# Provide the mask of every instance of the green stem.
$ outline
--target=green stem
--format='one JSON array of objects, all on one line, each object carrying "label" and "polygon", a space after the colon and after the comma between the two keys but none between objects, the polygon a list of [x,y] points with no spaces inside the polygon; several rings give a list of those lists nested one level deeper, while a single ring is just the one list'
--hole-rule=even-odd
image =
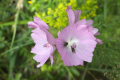
[{"label": "green stem", "polygon": [[32,42],[24,44],[23,45],[17,46],[4,52],[1,54],[0,53],[0,57],[6,54],[7,54],[7,53],[20,48],[21,47],[34,43]]},{"label": "green stem", "polygon": [[76,79],[74,77],[68,68],[67,66],[64,66],[70,75],[73,79],[74,80]]},{"label": "green stem", "polygon": [[16,16],[15,19],[14,30],[13,34],[12,41],[10,48],[11,50],[15,39],[15,38],[17,27],[18,18],[19,14],[19,10],[18,10],[15,16]]},{"label": "green stem", "polygon": [[86,74],[89,64],[88,62],[86,66],[86,67],[82,76],[82,79],[80,80],[84,80]]},{"label": "green stem", "polygon": [[106,19],[107,15],[107,2],[108,1],[104,0],[104,21]]}]

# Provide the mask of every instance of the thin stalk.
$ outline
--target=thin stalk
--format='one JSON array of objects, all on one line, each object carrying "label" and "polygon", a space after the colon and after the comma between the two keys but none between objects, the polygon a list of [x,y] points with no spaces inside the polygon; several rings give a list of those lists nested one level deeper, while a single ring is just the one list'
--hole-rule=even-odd
[{"label": "thin stalk", "polygon": [[70,75],[73,79],[74,80],[76,79],[74,77],[68,68],[67,66],[64,66]]},{"label": "thin stalk", "polygon": [[107,15],[107,2],[108,1],[104,0],[104,21],[106,19]]},{"label": "thin stalk", "polygon": [[[8,79],[14,79],[13,76],[13,69],[16,57],[16,53],[15,55],[13,55],[13,51],[12,50],[10,54],[7,55],[12,58],[9,60],[9,75]],[[17,26],[18,18],[20,9],[18,9],[16,14],[15,15],[15,22],[13,26],[14,26],[14,30],[11,44],[10,49],[11,50],[12,49],[15,38],[16,34]]]},{"label": "thin stalk", "polygon": [[32,42],[24,44],[23,45],[17,46],[4,52],[1,54],[0,53],[0,57],[6,54],[7,54],[7,53],[20,48],[21,47],[34,43]]},{"label": "thin stalk", "polygon": [[88,62],[86,66],[86,67],[82,76],[82,79],[80,80],[84,80],[86,74],[89,64]]},{"label": "thin stalk", "polygon": [[16,16],[15,19],[14,30],[13,34],[12,41],[10,48],[11,50],[15,39],[15,38],[17,27],[18,18],[19,14],[19,8],[18,10],[15,16]]}]

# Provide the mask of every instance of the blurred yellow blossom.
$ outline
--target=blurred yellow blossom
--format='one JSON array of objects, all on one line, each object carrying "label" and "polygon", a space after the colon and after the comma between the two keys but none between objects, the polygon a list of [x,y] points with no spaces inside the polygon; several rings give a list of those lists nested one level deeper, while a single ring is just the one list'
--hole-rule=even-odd
[{"label": "blurred yellow blossom", "polygon": [[43,17],[46,15],[44,11],[42,14]]},{"label": "blurred yellow blossom", "polygon": [[[72,4],[72,9],[75,10],[81,10],[81,14],[80,19],[88,19],[92,18],[96,16],[96,11],[98,8],[97,4],[96,6],[97,0],[86,0],[86,2],[84,2],[80,1],[82,2],[81,5],[78,5],[78,0],[70,0],[70,2],[68,2],[65,0],[59,0],[59,4],[58,2],[57,6],[53,7],[48,6],[47,9],[47,11],[43,10],[45,12],[36,12],[36,13],[35,15],[42,19],[44,21],[50,26],[54,28],[62,28],[66,27],[69,23],[68,22],[68,17],[66,12],[67,6],[67,5],[71,6]],[[57,4],[57,1],[56,2]]]},{"label": "blurred yellow blossom", "polygon": [[28,1],[29,4],[32,4],[32,1]]},{"label": "blurred yellow blossom", "polygon": [[86,3],[86,4],[90,4],[91,0],[87,0]]},{"label": "blurred yellow blossom", "polygon": [[63,7],[63,3],[60,3],[58,6],[58,8],[62,8]]}]

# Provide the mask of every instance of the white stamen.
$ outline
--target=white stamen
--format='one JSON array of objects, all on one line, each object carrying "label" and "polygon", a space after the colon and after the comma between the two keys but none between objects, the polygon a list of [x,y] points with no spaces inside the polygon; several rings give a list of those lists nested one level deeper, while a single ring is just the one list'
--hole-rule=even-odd
[{"label": "white stamen", "polygon": [[74,38],[72,38],[67,41],[65,42],[68,42],[67,49],[68,47],[68,50],[72,51],[71,48],[72,47],[76,48],[77,47],[77,43],[80,41]]}]

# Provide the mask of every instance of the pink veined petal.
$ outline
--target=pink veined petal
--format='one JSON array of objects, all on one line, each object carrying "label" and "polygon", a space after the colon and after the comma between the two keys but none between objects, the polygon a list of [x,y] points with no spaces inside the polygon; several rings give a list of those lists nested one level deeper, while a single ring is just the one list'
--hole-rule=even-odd
[{"label": "pink veined petal", "polygon": [[93,40],[82,40],[84,41],[80,41],[78,46],[77,46],[76,50],[81,56],[83,60],[88,62],[92,62],[93,53],[92,52],[94,51],[94,47],[95,48],[97,43]]},{"label": "pink veined petal", "polygon": [[53,58],[53,54],[56,48],[53,46],[52,46],[50,54],[51,65],[51,67],[54,61]]},{"label": "pink veined petal", "polygon": [[81,13],[81,11],[80,10],[76,10],[74,11],[75,17],[75,24],[78,20],[79,21]]},{"label": "pink veined petal", "polygon": [[67,55],[63,53],[66,53],[66,49],[67,50],[64,46],[64,41],[61,39],[57,39],[59,38],[55,39],[55,43],[57,47],[58,51],[62,57],[61,56],[62,61],[65,57]]},{"label": "pink veined petal", "polygon": [[33,33],[32,32],[31,36],[33,39],[35,43],[39,43],[43,44],[44,42],[44,44],[48,43],[47,40],[46,33],[42,30],[40,28],[36,28],[32,31]]},{"label": "pink veined petal", "polygon": [[70,8],[71,10],[71,6],[69,7],[68,5],[66,11],[67,12]]},{"label": "pink veined petal", "polygon": [[92,26],[93,22],[93,20],[87,20],[86,22],[88,26]]},{"label": "pink veined petal", "polygon": [[98,33],[94,34],[95,35],[100,35],[100,33],[96,32]]},{"label": "pink veined petal", "polygon": [[97,28],[93,28],[93,26],[88,26],[89,31],[93,33],[94,36],[98,31],[98,29]]},{"label": "pink veined petal", "polygon": [[54,63],[53,57],[54,56],[50,55],[51,65],[52,67],[53,61]]},{"label": "pink veined petal", "polygon": [[40,62],[40,64],[36,67],[39,67],[43,65],[47,60],[50,56],[50,49],[48,50],[45,51],[47,52],[40,54],[39,53],[32,58],[38,62]]},{"label": "pink veined petal", "polygon": [[58,49],[58,51],[59,51],[61,56],[61,60],[64,60],[66,58],[68,50],[65,48],[63,48],[61,53]]},{"label": "pink veined petal", "polygon": [[61,31],[58,32],[58,38],[59,36],[59,35]]},{"label": "pink veined petal", "polygon": [[37,24],[31,21],[29,22],[28,23],[28,28],[35,28],[39,27]]},{"label": "pink veined petal", "polygon": [[37,65],[37,67],[41,67],[47,60],[49,57],[50,56],[46,56],[40,63],[40,64]]},{"label": "pink veined petal", "polygon": [[76,28],[72,26],[77,26],[75,24],[71,24],[71,25],[63,29],[59,35],[60,38],[66,41],[67,40],[70,38],[72,37],[70,36],[73,36],[75,32],[74,32]]},{"label": "pink veined petal", "polygon": [[86,21],[87,20],[83,19],[81,20],[76,23],[76,27],[80,27],[82,25],[86,25]]},{"label": "pink veined petal", "polygon": [[53,36],[50,34],[48,30],[45,29],[41,29],[46,33],[48,42],[52,45],[56,44],[55,43],[54,40],[55,40]]},{"label": "pink veined petal", "polygon": [[63,59],[65,65],[67,66],[71,66],[75,65],[75,66],[79,65],[83,65],[83,60],[80,56],[79,58],[79,54],[77,52],[75,53],[71,53],[67,52],[66,54],[67,54],[65,59],[64,57],[64,61]]},{"label": "pink veined petal", "polygon": [[73,24],[75,20],[75,16],[73,11],[74,10],[70,9],[65,11],[67,11],[67,14],[69,19],[69,23],[72,24]]},{"label": "pink veined petal", "polygon": [[51,48],[53,47],[45,47],[41,44],[37,44],[32,48],[31,53],[40,54],[46,54],[46,52],[51,51]]},{"label": "pink veined petal", "polygon": [[[84,29],[84,26],[81,30],[81,27],[78,27],[76,31],[76,34],[73,36],[76,36],[81,42],[81,40],[85,40],[89,39],[96,40],[96,39],[92,33],[88,31],[89,30],[85,27]],[[80,29],[79,30],[79,28],[80,28]]]},{"label": "pink veined petal", "polygon": [[49,26],[39,18],[38,17],[34,17],[34,22],[37,24],[41,27],[45,28],[46,29],[50,29],[48,28]]},{"label": "pink veined petal", "polygon": [[[46,53],[42,54],[38,54],[33,57],[33,59],[37,61],[37,62],[41,62],[45,57],[49,56],[50,56],[50,51],[48,50],[47,49]],[[48,57],[48,58],[49,58],[50,57]]]},{"label": "pink veined petal", "polygon": [[102,40],[98,39],[96,39],[96,42],[101,45],[103,44]]},{"label": "pink veined petal", "polygon": [[[83,61],[82,58],[78,57],[78,55],[76,55],[76,57],[73,56],[71,55],[71,56],[69,54],[73,54],[68,51],[67,48],[64,47],[63,45],[65,45],[63,44],[64,43],[64,41],[62,41],[61,39],[55,39],[55,41],[58,51],[60,53],[61,56],[61,60],[63,60],[64,61],[64,63],[66,66],[80,65],[80,64],[83,65]],[[77,57],[77,58],[76,58]]]}]

